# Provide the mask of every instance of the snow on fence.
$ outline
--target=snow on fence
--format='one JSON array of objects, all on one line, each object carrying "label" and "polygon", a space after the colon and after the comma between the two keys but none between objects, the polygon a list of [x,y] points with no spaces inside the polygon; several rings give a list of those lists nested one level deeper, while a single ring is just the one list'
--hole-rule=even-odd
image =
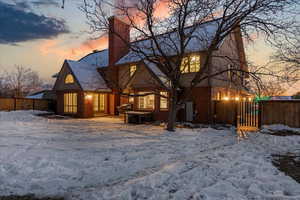
[{"label": "snow on fence", "polygon": [[54,111],[55,109],[55,101],[51,100],[37,99],[17,98],[0,98],[0,111],[4,111],[23,110],[31,110]]},{"label": "snow on fence", "polygon": [[[256,111],[258,115],[259,124],[263,125],[278,124],[283,124],[292,127],[300,127],[300,100],[270,100],[266,101],[262,101],[258,103],[261,104],[258,106]],[[241,102],[233,101],[214,101],[213,105],[214,121],[215,123],[228,124],[237,125],[238,113],[238,106]]]}]

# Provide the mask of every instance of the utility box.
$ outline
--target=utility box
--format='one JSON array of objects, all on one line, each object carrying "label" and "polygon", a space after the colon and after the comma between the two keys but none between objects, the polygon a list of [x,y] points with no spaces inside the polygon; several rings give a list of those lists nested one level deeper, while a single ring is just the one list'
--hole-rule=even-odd
[{"label": "utility box", "polygon": [[186,102],[185,105],[185,121],[190,122],[194,121],[193,120],[194,111],[193,106],[193,102]]}]

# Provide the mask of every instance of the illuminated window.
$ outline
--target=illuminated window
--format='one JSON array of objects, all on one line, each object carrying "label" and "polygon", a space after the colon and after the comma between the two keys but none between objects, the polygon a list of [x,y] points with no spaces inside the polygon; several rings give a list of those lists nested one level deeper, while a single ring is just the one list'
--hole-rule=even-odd
[{"label": "illuminated window", "polygon": [[130,68],[130,76],[133,76],[136,71],[137,67],[136,65],[131,65]]},{"label": "illuminated window", "polygon": [[[154,108],[155,97],[152,93],[151,95],[141,96],[138,97],[138,108],[141,109],[148,109],[146,110],[150,109],[153,110]],[[150,92],[140,92],[137,94],[141,95],[149,93]]]},{"label": "illuminated window", "polygon": [[[134,97],[133,96],[129,96],[129,103],[133,104],[134,102]],[[133,93],[130,93],[130,95],[133,95]]]},{"label": "illuminated window", "polygon": [[160,109],[166,110],[167,108],[168,110],[168,97],[167,99],[168,95],[168,92],[160,92],[160,96],[161,94],[160,99]]},{"label": "illuminated window", "polygon": [[77,93],[65,93],[64,96],[64,113],[77,113]]},{"label": "illuminated window", "polygon": [[94,112],[104,112],[105,110],[105,94],[94,94],[93,98]]},{"label": "illuminated window", "polygon": [[65,83],[67,84],[74,83],[74,77],[70,74],[68,74],[65,79]]},{"label": "illuminated window", "polygon": [[189,71],[189,58],[188,57],[184,57],[182,60],[181,66],[180,69],[182,73],[188,73]]},{"label": "illuminated window", "polygon": [[189,55],[191,56],[187,56],[182,59],[182,61],[180,69],[182,73],[186,73],[197,72],[200,70],[200,55]]}]

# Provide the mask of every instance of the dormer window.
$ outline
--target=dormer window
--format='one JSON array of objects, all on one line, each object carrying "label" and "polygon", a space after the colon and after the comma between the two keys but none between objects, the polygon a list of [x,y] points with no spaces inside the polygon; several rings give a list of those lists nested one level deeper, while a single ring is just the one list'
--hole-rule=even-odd
[{"label": "dormer window", "polygon": [[180,69],[182,73],[186,73],[197,72],[200,70],[200,55],[198,55],[192,54],[194,55],[190,55],[183,58],[181,64]]},{"label": "dormer window", "polygon": [[65,83],[68,84],[74,83],[74,77],[70,74],[68,74],[65,79]]},{"label": "dormer window", "polygon": [[130,68],[130,77],[133,76],[136,71],[137,67],[136,65],[131,65]]}]

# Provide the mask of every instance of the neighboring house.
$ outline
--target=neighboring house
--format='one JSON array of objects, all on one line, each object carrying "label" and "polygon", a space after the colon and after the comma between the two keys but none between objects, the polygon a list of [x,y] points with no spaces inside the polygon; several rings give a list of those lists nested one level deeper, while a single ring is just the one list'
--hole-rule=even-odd
[{"label": "neighboring house", "polygon": [[271,95],[270,100],[292,100],[292,96],[272,96]]},{"label": "neighboring house", "polygon": [[33,99],[43,99],[52,100],[56,100],[56,95],[54,91],[50,90],[41,90],[43,91],[36,92],[31,94],[27,96],[26,97],[26,98]]},{"label": "neighboring house", "polygon": [[[133,103],[133,110],[153,112],[155,120],[166,120],[168,111],[168,100],[158,95],[137,96],[133,97],[122,96],[119,91],[120,87],[123,93],[136,94],[141,94],[153,91],[159,92],[167,97],[168,81],[167,76],[161,72],[157,66],[141,59],[141,57],[128,49],[127,45],[114,34],[116,32],[124,38],[130,41],[130,26],[115,17],[110,18],[109,48],[102,51],[94,52],[84,57],[77,61],[66,60],[63,65],[58,75],[54,88],[57,95],[57,110],[58,114],[72,115],[76,117],[92,117],[104,114],[114,115],[118,114],[117,107],[123,104]],[[193,89],[189,105],[186,110],[179,111],[179,119],[184,119],[187,113],[193,113],[193,121],[202,122],[208,122],[209,117],[212,117],[212,101],[230,97],[236,98],[244,94],[243,88],[244,80],[239,78],[235,81],[239,84],[231,84],[232,77],[232,73],[224,73],[216,77],[207,79],[199,84]],[[212,70],[227,69],[230,65],[228,59],[221,58],[223,55],[236,61],[241,70],[247,70],[243,43],[240,30],[236,30],[226,38],[214,53],[215,57],[211,60]],[[202,66],[205,55],[206,45],[202,44],[192,39],[187,49],[188,53],[184,60],[189,63],[187,68],[183,69],[182,84],[187,87],[192,78]],[[197,29],[194,34],[203,34],[204,29],[213,34],[216,29],[215,20],[198,25]],[[146,47],[149,41],[147,40],[141,40],[134,43]],[[176,56],[171,51],[169,56]],[[175,34],[173,32],[165,34]]]}]

